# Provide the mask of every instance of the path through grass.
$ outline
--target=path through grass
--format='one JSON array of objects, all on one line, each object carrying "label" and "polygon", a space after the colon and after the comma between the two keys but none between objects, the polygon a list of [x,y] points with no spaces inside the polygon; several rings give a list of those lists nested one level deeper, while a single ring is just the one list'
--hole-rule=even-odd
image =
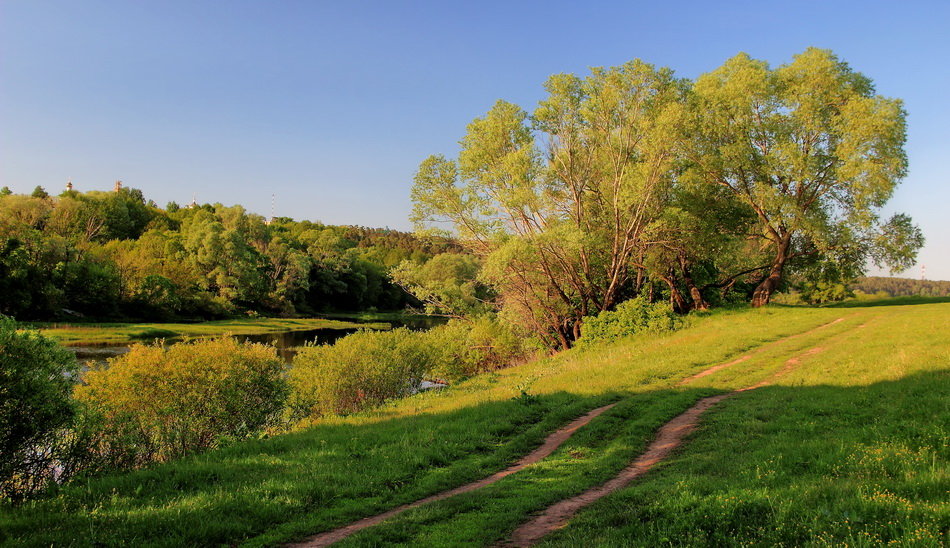
[{"label": "path through grass", "polygon": [[[784,439],[778,418],[823,405],[813,394],[845,377],[855,386],[837,386],[837,401],[865,404],[864,387],[877,382],[867,372],[875,353],[901,357],[902,371],[892,368],[887,383],[930,373],[917,386],[945,384],[950,346],[945,337],[950,304],[866,309],[798,309],[792,308],[718,313],[681,332],[657,338],[635,337],[615,345],[579,351],[478,377],[439,393],[420,394],[366,414],[324,421],[306,431],[231,447],[134,473],[94,479],[68,486],[48,498],[18,508],[0,507],[0,541],[15,545],[87,544],[177,546],[241,542],[251,545],[272,545],[300,539],[492,474],[526,454],[556,428],[587,411],[610,402],[619,403],[584,428],[547,459],[484,489],[421,507],[350,538],[342,544],[364,545],[398,542],[433,545],[490,544],[502,539],[530,514],[610,478],[646,446],[658,427],[703,397],[750,384],[778,370],[788,357],[821,343],[829,349],[801,362],[815,379],[787,375],[778,386],[752,391],[722,404],[723,417],[745,417],[726,439],[736,444],[701,459],[720,477],[731,463],[766,466],[769,458],[790,462],[780,451],[798,448],[802,433],[781,443],[760,441],[770,436]],[[669,502],[659,495],[684,479],[668,472],[684,462],[678,457],[634,486],[593,506],[550,542],[574,544],[581,538],[621,544],[632,536],[609,536],[614,525],[629,535],[644,514],[630,517],[628,505],[616,503],[650,483],[655,513],[690,503],[674,496]],[[906,417],[894,425],[901,432],[929,431],[911,447],[937,471],[945,470],[946,451],[933,448],[947,432],[946,422],[920,421],[920,413],[904,413],[900,397],[891,415]],[[679,388],[676,383],[716,363],[729,361],[765,344],[752,358]],[[714,536],[692,512],[681,522],[675,512],[661,531],[668,535],[692,526]],[[826,419],[847,422],[853,411],[838,416],[845,404],[807,417],[814,431],[820,431]],[[858,420],[851,425],[854,435],[879,448],[883,433]],[[899,338],[928,329],[924,343],[902,347]],[[845,320],[805,336],[767,344],[841,318]],[[861,446],[845,435],[839,450],[851,454]],[[745,447],[764,442],[763,450],[745,459]],[[884,341],[876,347],[866,344],[871,330]],[[850,370],[827,358],[848,356]],[[700,442],[717,423],[709,423],[694,439]],[[913,518],[901,517],[903,526],[924,526]],[[923,394],[925,407],[934,405],[934,396]],[[731,414],[725,412],[742,405],[750,407]],[[691,443],[682,454],[704,446]]]}]

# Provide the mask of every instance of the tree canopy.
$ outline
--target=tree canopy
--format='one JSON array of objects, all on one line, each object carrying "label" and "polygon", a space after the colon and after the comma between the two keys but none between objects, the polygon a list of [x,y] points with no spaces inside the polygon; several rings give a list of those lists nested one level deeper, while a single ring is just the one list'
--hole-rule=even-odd
[{"label": "tree canopy", "polygon": [[0,312],[24,319],[76,318],[80,315],[96,318],[168,319],[174,317],[210,317],[253,311],[276,313],[308,313],[333,310],[399,309],[420,303],[390,281],[388,271],[403,260],[420,265],[434,256],[458,248],[445,239],[423,239],[393,230],[338,226],[281,218],[267,222],[259,215],[249,214],[243,207],[206,204],[197,207],[161,209],[148,202],[137,188],[120,188],[112,192],[67,190],[58,196],[0,193]]},{"label": "tree canopy", "polygon": [[501,100],[468,126],[457,160],[434,154],[421,163],[413,184],[413,221],[419,231],[452,234],[484,264],[478,277],[498,294],[497,305],[557,347],[567,347],[579,336],[583,317],[611,309],[624,299],[643,293],[663,293],[679,311],[707,307],[711,301],[724,301],[735,289],[746,289],[753,306],[762,306],[784,282],[786,271],[832,260],[852,276],[860,273],[868,259],[900,269],[911,264],[924,239],[905,214],[882,220],[877,214],[905,173],[905,114],[900,101],[875,95],[871,81],[825,50],[810,48],[776,70],[742,53],[692,82],[638,60],[617,67],[592,69],[590,76],[554,75],[545,84],[547,95],[531,115],[518,106]]}]

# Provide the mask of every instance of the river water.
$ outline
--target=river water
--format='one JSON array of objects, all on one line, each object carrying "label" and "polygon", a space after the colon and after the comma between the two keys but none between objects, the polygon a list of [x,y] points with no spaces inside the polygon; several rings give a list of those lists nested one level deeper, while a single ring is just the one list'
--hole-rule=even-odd
[{"label": "river water", "polygon": [[[333,342],[358,330],[354,329],[322,329],[274,332],[260,334],[246,335],[235,334],[234,337],[240,341],[269,344],[275,347],[279,355],[285,362],[290,363],[299,348],[309,343],[325,344]],[[93,363],[100,363],[129,351],[130,345],[120,344],[118,345],[95,345],[67,346],[66,348],[75,354],[79,362],[87,366]],[[365,322],[347,318],[334,318],[357,323],[389,323],[393,328],[402,327],[422,331],[446,323],[446,318],[427,316],[412,316],[397,320]],[[182,339],[166,339],[165,343],[170,345]],[[149,344],[155,342],[154,340],[144,340],[140,343]]]}]

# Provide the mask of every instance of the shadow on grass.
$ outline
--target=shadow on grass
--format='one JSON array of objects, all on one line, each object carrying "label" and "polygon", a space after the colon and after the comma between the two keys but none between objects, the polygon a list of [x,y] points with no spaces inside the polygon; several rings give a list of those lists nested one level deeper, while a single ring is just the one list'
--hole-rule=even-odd
[{"label": "shadow on grass", "polygon": [[[488,545],[502,539],[531,513],[602,482],[618,472],[648,444],[657,428],[715,389],[661,389],[632,395],[618,392],[587,398],[564,392],[488,402],[449,412],[382,418],[371,413],[356,419],[263,440],[245,442],[209,453],[131,473],[76,481],[17,509],[0,505],[0,542],[22,546],[126,544],[157,546],[230,544],[253,538],[252,544],[270,545],[298,539],[482,478],[504,468],[539,445],[548,434],[591,409],[617,400],[619,404],[580,430],[542,466],[528,468],[488,488],[412,510],[385,525],[364,531],[352,540],[372,544],[402,542]],[[846,442],[867,438],[870,425],[893,418],[895,436],[915,435],[923,443],[940,441],[914,433],[922,412],[932,418],[935,385],[947,392],[947,373],[927,373],[864,387],[766,387],[734,397],[707,413],[702,420],[715,422],[719,412],[761,400],[747,411],[751,424],[742,426],[756,435],[786,438],[769,450],[790,454],[796,470],[808,470],[810,452],[841,449]],[[689,449],[699,465],[714,468],[732,460],[728,452],[739,450],[713,441]],[[773,426],[807,418],[810,436],[788,436]],[[923,427],[939,434],[932,421]]]},{"label": "shadow on grass", "polygon": [[84,545],[128,543],[161,546],[202,545],[228,543],[259,534],[278,525],[307,517],[301,535],[332,527],[481,478],[502,469],[537,446],[552,431],[589,410],[621,398],[621,394],[581,397],[564,392],[541,396],[532,395],[491,402],[447,412],[393,417],[391,408],[281,436],[242,442],[222,449],[133,472],[74,481],[18,508],[0,504],[0,544],[33,545]]},{"label": "shadow on grass", "polygon": [[665,465],[578,516],[570,525],[548,538],[544,546],[649,546],[669,544],[669,538],[684,546],[754,545],[904,545],[937,546],[947,539],[946,496],[946,467],[950,456],[946,442],[950,433],[950,369],[912,374],[902,379],[852,387],[830,386],[768,386],[730,398],[706,415],[701,430]]}]

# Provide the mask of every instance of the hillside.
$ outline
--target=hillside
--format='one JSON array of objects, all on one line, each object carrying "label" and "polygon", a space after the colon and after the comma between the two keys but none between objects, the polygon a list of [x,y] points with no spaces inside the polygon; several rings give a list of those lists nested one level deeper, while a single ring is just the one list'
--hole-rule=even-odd
[{"label": "hillside", "polygon": [[479,376],[442,391],[419,394],[365,414],[322,420],[307,431],[251,442],[132,473],[75,482],[48,497],[17,508],[0,506],[0,540],[7,545],[117,544],[163,546],[227,544],[276,545],[309,537],[499,472],[540,445],[547,435],[591,410],[613,403],[546,457],[485,487],[412,509],[346,539],[343,544],[488,545],[509,540],[515,529],[553,504],[611,480],[649,446],[660,427],[708,396],[729,395],[698,416],[699,429],[643,476],[581,510],[566,526],[541,540],[553,545],[785,543],[938,545],[948,540],[950,506],[947,502],[950,425],[950,303],[861,308],[777,308],[720,312],[692,319],[690,327],[661,337],[636,336],[615,344],[563,352],[554,357]]}]

